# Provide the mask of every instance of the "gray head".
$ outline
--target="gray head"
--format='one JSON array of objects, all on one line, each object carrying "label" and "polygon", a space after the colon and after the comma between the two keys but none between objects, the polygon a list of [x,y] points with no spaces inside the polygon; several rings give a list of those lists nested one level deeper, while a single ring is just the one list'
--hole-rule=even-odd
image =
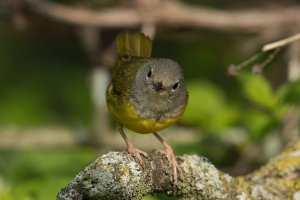
[{"label": "gray head", "polygon": [[186,88],[184,84],[184,79],[182,70],[180,66],[175,62],[169,59],[152,59],[142,65],[139,69],[136,74],[135,80],[132,86],[131,100],[135,106],[137,110],[139,115],[144,118],[152,118],[158,121],[162,121],[168,118],[177,116],[181,114],[187,103],[187,92]]}]

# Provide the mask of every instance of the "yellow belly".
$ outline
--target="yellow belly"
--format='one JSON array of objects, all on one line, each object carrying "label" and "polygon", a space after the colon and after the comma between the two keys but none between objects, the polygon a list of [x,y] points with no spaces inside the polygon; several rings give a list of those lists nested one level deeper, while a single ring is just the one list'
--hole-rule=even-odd
[{"label": "yellow belly", "polygon": [[131,105],[129,101],[124,100],[120,101],[113,95],[111,90],[108,87],[107,96],[107,104],[110,111],[113,115],[116,121],[120,124],[138,133],[151,133],[159,131],[171,125],[180,119],[180,118],[183,113],[180,115],[173,118],[167,119],[163,121],[157,121],[153,119],[145,119],[140,117],[135,110],[135,107]]}]

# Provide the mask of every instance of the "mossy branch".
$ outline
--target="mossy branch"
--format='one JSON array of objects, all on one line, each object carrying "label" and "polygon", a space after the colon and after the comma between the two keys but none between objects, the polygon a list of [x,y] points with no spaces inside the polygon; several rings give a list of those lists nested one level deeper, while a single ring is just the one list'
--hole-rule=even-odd
[{"label": "mossy branch", "polygon": [[76,176],[69,185],[61,190],[57,196],[57,200],[106,199],[140,199],[147,194],[163,193],[175,196],[179,199],[202,199],[206,200],[227,199],[263,199],[265,200],[300,199],[300,140],[297,140],[292,143],[279,155],[258,170],[248,175],[239,177],[233,177],[218,170],[215,167],[208,159],[194,155],[185,155],[176,158],[181,168],[182,172],[176,184],[173,182],[171,167],[169,167],[167,159],[163,154],[155,151],[144,157],[144,167],[140,166],[131,155],[126,152],[111,152],[100,157]]}]

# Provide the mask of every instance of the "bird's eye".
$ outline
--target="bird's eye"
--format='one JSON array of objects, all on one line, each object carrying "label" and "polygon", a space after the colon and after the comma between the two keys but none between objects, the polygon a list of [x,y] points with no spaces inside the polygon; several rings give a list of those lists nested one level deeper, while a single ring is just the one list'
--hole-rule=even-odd
[{"label": "bird's eye", "polygon": [[150,66],[149,64],[149,68],[150,68],[147,74],[146,73],[146,78],[149,79],[153,74],[155,68],[155,64],[151,64]]},{"label": "bird's eye", "polygon": [[176,82],[172,87],[172,91],[174,91],[178,88],[179,84],[179,82]]},{"label": "bird's eye", "polygon": [[150,69],[147,74],[146,76],[148,77],[146,78],[150,78],[152,75],[152,70]]}]

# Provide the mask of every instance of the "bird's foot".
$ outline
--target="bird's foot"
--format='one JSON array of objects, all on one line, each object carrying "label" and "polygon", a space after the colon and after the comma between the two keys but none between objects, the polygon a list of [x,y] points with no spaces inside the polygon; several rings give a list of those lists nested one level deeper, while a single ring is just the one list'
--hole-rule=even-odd
[{"label": "bird's foot", "polygon": [[127,145],[127,149],[128,153],[132,154],[134,158],[138,160],[138,161],[141,165],[142,167],[143,165],[143,160],[141,156],[141,153],[144,157],[145,156],[149,155],[145,152],[135,147],[134,147],[132,143],[128,143]]},{"label": "bird's foot", "polygon": [[181,174],[181,170],[177,162],[174,154],[173,151],[172,147],[170,146],[166,143],[164,143],[165,149],[165,153],[170,165],[171,165],[173,172],[174,180],[174,184],[178,183],[177,182],[177,173],[178,171],[180,175]]}]

